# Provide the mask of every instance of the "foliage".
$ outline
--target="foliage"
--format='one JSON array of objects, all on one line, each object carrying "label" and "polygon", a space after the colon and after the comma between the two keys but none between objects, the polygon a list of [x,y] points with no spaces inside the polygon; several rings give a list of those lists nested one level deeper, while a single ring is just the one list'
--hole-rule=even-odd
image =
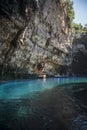
[{"label": "foliage", "polygon": [[80,24],[82,23],[79,24],[75,23],[72,23],[72,29],[73,27],[76,31],[80,32],[84,31],[84,27]]},{"label": "foliage", "polygon": [[72,23],[72,28],[76,29],[75,30],[75,32],[81,32],[79,33],[86,32],[87,32],[87,25],[84,26],[80,24],[82,23],[76,24],[78,23]]},{"label": "foliage", "polygon": [[70,28],[74,28],[76,32],[81,32],[86,31],[87,33],[87,24],[84,25],[86,26],[82,26],[80,22],[79,24],[73,22],[74,17],[75,13],[74,15],[73,2],[70,0],[63,0],[64,10],[65,8],[66,16],[69,29]]},{"label": "foliage", "polygon": [[85,24],[84,29],[87,33],[87,24]]},{"label": "foliage", "polygon": [[70,28],[72,27],[72,23],[74,18],[74,14],[73,3],[71,0],[64,0],[64,3],[63,3],[66,14],[68,25],[69,29]]}]

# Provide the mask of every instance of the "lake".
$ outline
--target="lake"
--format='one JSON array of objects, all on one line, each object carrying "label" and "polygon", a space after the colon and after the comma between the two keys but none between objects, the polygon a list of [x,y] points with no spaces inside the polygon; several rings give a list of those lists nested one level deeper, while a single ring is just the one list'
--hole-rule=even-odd
[{"label": "lake", "polygon": [[12,81],[4,82],[0,82],[0,130],[87,130],[87,82],[87,78],[85,77],[72,77],[68,78],[52,78],[44,79],[26,80]]}]

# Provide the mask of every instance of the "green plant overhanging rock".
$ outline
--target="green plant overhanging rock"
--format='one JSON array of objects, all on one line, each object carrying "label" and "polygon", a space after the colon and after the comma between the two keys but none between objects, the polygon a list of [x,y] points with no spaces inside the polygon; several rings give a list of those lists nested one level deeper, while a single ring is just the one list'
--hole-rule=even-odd
[{"label": "green plant overhanging rock", "polygon": [[72,23],[74,18],[75,13],[74,15],[73,2],[70,0],[64,0],[64,3],[63,3],[66,14],[68,26],[70,29],[72,27]]}]

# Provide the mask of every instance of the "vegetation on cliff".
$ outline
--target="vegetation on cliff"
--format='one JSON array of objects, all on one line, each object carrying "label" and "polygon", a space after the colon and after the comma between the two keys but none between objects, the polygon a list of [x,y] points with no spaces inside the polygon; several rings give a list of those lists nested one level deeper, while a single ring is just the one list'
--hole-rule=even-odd
[{"label": "vegetation on cliff", "polygon": [[69,28],[73,27],[72,26],[72,24],[74,17],[75,13],[74,15],[73,2],[70,0],[64,0],[63,3],[64,8],[66,13],[67,23]]}]

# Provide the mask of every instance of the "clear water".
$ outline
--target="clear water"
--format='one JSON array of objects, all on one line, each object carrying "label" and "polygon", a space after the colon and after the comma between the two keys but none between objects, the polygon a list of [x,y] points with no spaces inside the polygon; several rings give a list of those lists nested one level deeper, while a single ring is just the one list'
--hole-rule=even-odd
[{"label": "clear water", "polygon": [[0,130],[87,130],[87,82],[87,78],[83,77],[73,77],[71,78],[55,78],[43,79],[18,81],[2,82],[0,84]]},{"label": "clear water", "polygon": [[40,92],[44,91],[48,89],[51,89],[57,86],[57,87],[64,84],[77,83],[85,83],[87,82],[87,78],[77,78],[79,77],[75,78],[73,77],[71,78],[50,78],[46,80],[45,79],[31,80],[27,81],[29,80],[19,81],[14,81],[2,83],[0,86],[0,99],[19,99],[23,97],[24,98],[25,96],[25,99],[27,94],[27,98],[28,98],[30,94],[36,92]]}]

